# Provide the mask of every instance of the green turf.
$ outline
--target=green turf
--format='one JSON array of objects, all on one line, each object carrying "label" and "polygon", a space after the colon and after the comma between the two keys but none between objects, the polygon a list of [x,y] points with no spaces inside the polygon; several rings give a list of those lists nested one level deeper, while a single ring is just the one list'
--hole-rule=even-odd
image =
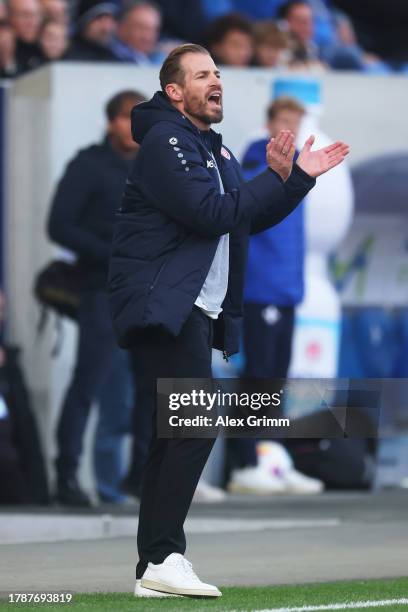
[{"label": "green turf", "polygon": [[[244,610],[250,612],[270,608],[320,605],[370,600],[408,598],[408,577],[390,580],[342,582],[287,586],[265,587],[222,587],[223,597],[216,599],[205,599],[175,598],[163,600],[134,598],[132,594],[114,593],[100,593],[76,594],[72,604],[30,604],[10,604],[0,601],[0,609],[37,610],[44,607],[48,612],[55,611],[61,612],[64,608],[79,610],[124,612],[138,610],[146,612],[164,611],[175,612],[190,610],[197,612],[209,610],[223,611]],[[406,606],[390,606],[378,608],[364,608],[365,612],[372,610],[378,612],[387,612],[393,610],[403,612],[408,610]]]}]

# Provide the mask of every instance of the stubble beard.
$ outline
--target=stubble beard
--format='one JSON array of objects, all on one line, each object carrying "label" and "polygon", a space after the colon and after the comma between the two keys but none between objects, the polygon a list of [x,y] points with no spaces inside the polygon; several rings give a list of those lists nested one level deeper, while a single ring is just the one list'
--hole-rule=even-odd
[{"label": "stubble beard", "polygon": [[184,108],[186,113],[202,122],[207,125],[215,124],[220,123],[223,119],[223,109],[221,105],[220,111],[216,113],[212,113],[206,112],[206,102],[202,102],[195,99],[190,100],[186,102]]}]

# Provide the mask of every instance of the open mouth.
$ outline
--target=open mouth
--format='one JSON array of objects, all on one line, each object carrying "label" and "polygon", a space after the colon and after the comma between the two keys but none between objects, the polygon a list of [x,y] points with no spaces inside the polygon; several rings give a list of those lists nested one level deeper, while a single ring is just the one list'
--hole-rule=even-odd
[{"label": "open mouth", "polygon": [[221,108],[221,100],[222,100],[221,96],[221,92],[214,92],[208,97],[208,101],[209,105],[215,108]]}]

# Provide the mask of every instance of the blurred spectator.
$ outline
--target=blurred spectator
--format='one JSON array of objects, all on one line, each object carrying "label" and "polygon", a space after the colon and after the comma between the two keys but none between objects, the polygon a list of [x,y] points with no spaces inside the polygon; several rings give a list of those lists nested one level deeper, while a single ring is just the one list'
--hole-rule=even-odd
[{"label": "blurred spectator", "polygon": [[26,490],[27,486],[21,468],[18,454],[13,441],[13,430],[8,408],[4,399],[0,394],[0,504],[20,504],[28,501]]},{"label": "blurred spectator", "polygon": [[160,34],[161,20],[161,16],[160,11],[156,5],[146,0],[135,0],[125,6],[120,17],[117,32],[117,38],[113,41],[112,48],[117,57],[124,61],[128,61],[143,65],[148,65],[154,63],[162,63],[164,56],[157,52],[157,46]]},{"label": "blurred spectator", "polygon": [[43,62],[60,60],[64,54],[68,46],[68,35],[67,26],[62,22],[50,20],[46,20],[43,25],[40,34],[39,42],[43,57]]},{"label": "blurred spectator", "polygon": [[16,41],[15,34],[10,24],[5,20],[0,20],[0,78],[14,78],[19,72],[19,67],[16,58]]},{"label": "blurred spectator", "polygon": [[329,47],[335,43],[336,33],[331,0],[308,0],[312,10],[314,23],[314,41],[320,50]]},{"label": "blurred spectator", "polygon": [[[42,453],[35,419],[31,410],[30,401],[22,371],[19,362],[19,350],[15,347],[5,346],[0,342],[0,503],[8,504],[23,503],[45,504],[49,503],[49,497],[45,466]],[[4,318],[5,302],[3,293],[0,289],[0,328],[2,328]]]},{"label": "blurred spectator", "polygon": [[333,4],[352,18],[354,27],[357,33],[358,42],[365,50],[378,56],[395,70],[407,71],[408,63],[408,38],[407,34],[408,24],[408,2],[404,0],[332,0]]},{"label": "blurred spectator", "polygon": [[118,6],[113,2],[104,2],[100,0],[80,0],[75,27],[76,29],[76,34],[65,57],[66,59],[76,61],[91,61],[95,62],[104,61],[118,61],[118,59],[111,49],[113,38],[117,28],[116,15],[118,11]]},{"label": "blurred spectator", "polygon": [[337,11],[334,15],[334,21],[336,28],[336,38],[333,44],[323,50],[323,55],[328,64],[334,69],[349,70],[358,70],[369,73],[386,73],[390,72],[390,68],[378,57],[373,54],[366,53],[358,44],[353,25],[350,19],[345,15]]},{"label": "blurred spectator", "polygon": [[38,38],[42,20],[42,14],[41,7],[38,0],[10,0],[9,5],[9,21],[16,35],[16,61],[21,71],[26,71],[34,68],[41,63],[41,52],[38,43]]},{"label": "blurred spectator", "polygon": [[[303,298],[304,285],[303,274],[304,246],[304,213],[302,203],[285,220],[278,225],[250,238],[244,300],[244,343],[245,363],[244,378],[263,379],[286,378],[290,363],[295,307]],[[232,471],[228,489],[234,492],[261,493],[272,493],[287,490],[303,493],[319,492],[322,484],[295,472],[288,464],[288,481],[282,478],[282,474],[265,469],[265,464],[257,455],[257,439],[229,439],[229,448],[238,468]],[[283,129],[289,129],[297,136],[305,110],[295,99],[283,97],[275,100],[267,110],[267,123],[268,137],[251,143],[243,157],[242,167],[245,179],[249,181],[267,168],[265,150],[270,137],[274,137]]]},{"label": "blurred spectator", "polygon": [[[252,237],[250,241],[247,272],[247,279],[244,296],[244,344],[246,359],[246,368],[245,375],[249,378],[285,378],[289,366],[294,317],[294,307],[303,299],[304,215],[302,203],[279,225]],[[295,99],[284,97],[275,99],[267,110],[267,127],[269,138],[273,137],[283,129],[289,129],[297,136],[304,109]],[[268,137],[251,143],[243,156],[242,167],[245,179],[250,180],[266,168],[265,151]]]},{"label": "blurred spectator", "polygon": [[70,162],[58,186],[52,205],[48,226],[49,235],[52,240],[76,254],[85,279],[79,310],[79,337],[76,366],[63,405],[58,427],[57,500],[66,505],[86,506],[90,504],[89,498],[80,488],[76,476],[85,428],[92,403],[99,399],[99,419],[95,442],[95,468],[98,494],[103,501],[119,502],[123,500],[118,487],[123,476],[122,453],[123,434],[130,429],[131,411],[133,407],[130,370],[128,354],[118,347],[113,332],[106,291],[106,280],[115,213],[120,204],[123,187],[138,148],[131,135],[130,113],[133,106],[145,98],[137,91],[124,91],[111,98],[106,107],[107,121],[107,134],[102,143],[93,145],[82,151]]},{"label": "blurred spectator", "polygon": [[55,22],[59,22],[68,25],[69,17],[68,7],[66,0],[41,0],[41,4],[43,12],[44,18]]},{"label": "blurred spectator", "polygon": [[[249,19],[256,22],[268,20],[276,20],[280,9],[283,5],[287,3],[287,0],[222,0],[216,3],[211,0],[201,0],[205,16],[210,20],[214,19],[226,13],[235,11],[245,16]],[[331,0],[307,0],[313,12],[315,35],[315,41],[319,46],[329,44],[333,41],[334,31],[331,13]]]},{"label": "blurred spectator", "polygon": [[271,67],[276,68],[288,66],[291,60],[291,50],[290,41],[287,34],[279,29],[275,22],[271,21],[265,21],[256,24],[254,28],[255,36],[254,65],[264,67]]},{"label": "blurred spectator", "polygon": [[212,23],[207,31],[206,40],[206,45],[213,57],[215,62],[221,65],[225,65],[241,67],[249,66],[253,57],[254,45],[254,38],[252,25],[248,20],[238,14],[229,14],[219,18]]},{"label": "blurred spectator", "polygon": [[[211,10],[206,8],[206,14],[212,18],[217,17],[222,6],[222,13],[236,11],[256,22],[268,20],[276,20],[282,5],[286,4],[288,0],[223,0],[219,3],[215,3],[210,0],[202,0],[203,5],[207,6],[209,4],[216,7],[213,16]],[[331,0],[307,0],[313,14],[314,28],[314,41],[317,45],[319,49],[333,44],[335,36],[335,29],[332,16],[331,7]]]},{"label": "blurred spectator", "polygon": [[291,0],[279,8],[278,16],[282,21],[282,25],[285,27],[292,38],[294,63],[296,67],[315,68],[324,68],[319,58],[319,50],[314,41],[314,26],[312,10],[309,4],[304,0]]}]

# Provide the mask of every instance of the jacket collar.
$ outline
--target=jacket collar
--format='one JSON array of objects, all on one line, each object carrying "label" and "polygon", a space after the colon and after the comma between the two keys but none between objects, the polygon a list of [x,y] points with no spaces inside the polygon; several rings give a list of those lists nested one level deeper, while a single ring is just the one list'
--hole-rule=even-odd
[{"label": "jacket collar", "polygon": [[[178,126],[191,132],[201,140],[201,132],[190,120],[173,106],[162,92],[158,90],[149,101],[143,102],[137,105],[133,108],[131,116],[132,122],[132,134],[135,141],[141,144],[148,131],[159,121],[173,122]],[[222,136],[211,129],[209,131],[213,150],[218,150],[221,148]]]}]

